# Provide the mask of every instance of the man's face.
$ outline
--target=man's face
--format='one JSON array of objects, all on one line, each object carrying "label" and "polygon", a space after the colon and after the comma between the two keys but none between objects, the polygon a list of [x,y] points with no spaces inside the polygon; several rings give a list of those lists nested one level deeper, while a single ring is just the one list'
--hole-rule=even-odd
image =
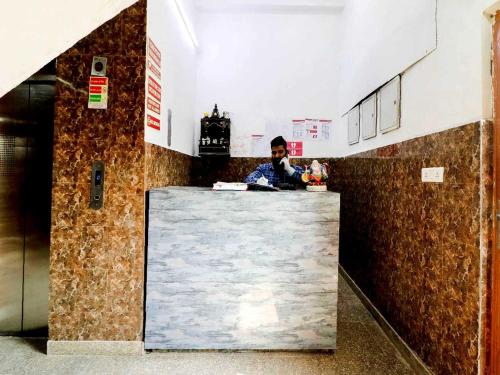
[{"label": "man's face", "polygon": [[281,160],[283,158],[286,156],[286,150],[284,146],[282,145],[278,145],[280,146],[275,146],[271,148],[272,154],[272,163],[275,168],[278,168]]}]

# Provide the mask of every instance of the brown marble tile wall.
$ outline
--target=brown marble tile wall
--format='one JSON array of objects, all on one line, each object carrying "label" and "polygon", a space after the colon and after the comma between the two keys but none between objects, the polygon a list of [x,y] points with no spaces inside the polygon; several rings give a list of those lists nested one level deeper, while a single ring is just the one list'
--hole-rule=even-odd
[{"label": "brown marble tile wall", "polygon": [[146,191],[157,187],[174,186],[187,186],[192,185],[192,179],[193,157],[182,153],[160,147],[154,144],[146,143],[145,166],[145,179]]},{"label": "brown marble tile wall", "polygon": [[[478,372],[478,350],[484,350],[484,337],[480,330],[480,293],[487,297],[487,276],[480,280],[481,266],[486,274],[491,252],[491,198],[492,148],[490,123],[475,123],[347,158],[334,160],[334,172],[331,177],[331,188],[341,193],[340,261],[342,265],[408,344],[438,374],[474,374]],[[421,167],[445,166],[445,182],[441,184],[424,184],[420,182]]]},{"label": "brown marble tile wall", "polygon": [[[436,374],[474,374],[478,372],[478,350],[485,359],[486,347],[485,332],[479,332],[487,325],[490,296],[488,287],[491,262],[492,188],[492,123],[486,122],[471,124],[345,158],[328,159],[331,168],[329,188],[341,194],[340,262],[361,288],[413,350],[423,359]],[[268,158],[194,159],[193,164],[194,185],[208,186],[217,181],[240,181],[261,163],[268,162]],[[445,166],[445,183],[439,184],[421,182],[421,167]],[[301,159],[293,164],[309,164],[310,160]]]},{"label": "brown marble tile wall", "polygon": [[[51,340],[141,340],[143,321],[144,219],[144,114],[145,18],[145,1],[141,1],[105,24],[75,45],[57,59],[57,72],[55,117],[50,275],[50,296],[49,335]],[[108,57],[109,97],[108,110],[87,110],[87,95],[91,61],[94,55]],[[93,160],[103,160],[106,166],[105,177],[104,208],[98,211],[89,209],[91,164]]]}]

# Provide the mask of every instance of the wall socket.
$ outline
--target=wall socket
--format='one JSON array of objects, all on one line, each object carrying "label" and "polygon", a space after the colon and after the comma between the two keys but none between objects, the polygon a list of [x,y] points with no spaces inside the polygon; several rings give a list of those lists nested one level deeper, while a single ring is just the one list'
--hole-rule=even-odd
[{"label": "wall socket", "polygon": [[422,182],[432,182],[443,183],[444,181],[444,167],[435,167],[433,168],[422,168]]}]

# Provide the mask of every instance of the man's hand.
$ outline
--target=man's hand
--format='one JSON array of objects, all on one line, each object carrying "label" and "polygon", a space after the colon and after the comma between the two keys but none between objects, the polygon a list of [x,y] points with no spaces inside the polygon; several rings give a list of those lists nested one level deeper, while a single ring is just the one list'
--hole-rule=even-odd
[{"label": "man's hand", "polygon": [[280,164],[282,164],[284,168],[284,170],[289,174],[287,175],[291,176],[295,173],[295,169],[291,166],[289,161],[287,157],[285,157],[281,159]]}]

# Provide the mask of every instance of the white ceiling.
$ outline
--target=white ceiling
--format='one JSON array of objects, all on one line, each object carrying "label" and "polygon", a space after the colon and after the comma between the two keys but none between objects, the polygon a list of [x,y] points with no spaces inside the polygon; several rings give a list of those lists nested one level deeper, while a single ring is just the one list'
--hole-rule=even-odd
[{"label": "white ceiling", "polygon": [[201,12],[216,13],[243,13],[247,12],[252,13],[258,12],[269,13],[323,13],[338,13],[343,11],[345,0],[194,0],[196,8]]}]

